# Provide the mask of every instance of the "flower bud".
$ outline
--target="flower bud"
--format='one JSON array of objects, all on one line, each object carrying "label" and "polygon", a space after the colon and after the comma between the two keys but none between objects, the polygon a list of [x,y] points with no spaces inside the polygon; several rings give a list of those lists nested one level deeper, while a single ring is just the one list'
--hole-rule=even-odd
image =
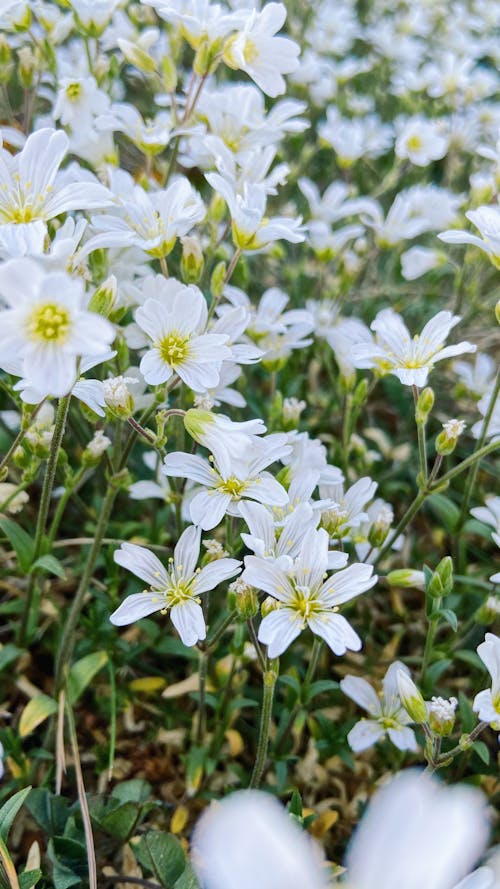
[{"label": "flower bud", "polygon": [[455,721],[455,712],[457,705],[457,699],[453,697],[448,700],[438,697],[433,697],[429,707],[429,724],[432,731],[443,737],[450,735],[453,730]]},{"label": "flower bud", "polygon": [[397,569],[388,573],[386,579],[390,586],[394,586],[404,588],[412,588],[425,589],[425,576],[423,571],[421,571],[410,569]]},{"label": "flower bud", "polygon": [[257,590],[244,582],[240,577],[230,584],[229,589],[231,596],[231,607],[235,609],[240,620],[245,621],[251,619],[258,613],[259,605]]},{"label": "flower bud", "polygon": [[166,92],[169,93],[174,93],[177,86],[177,69],[171,56],[164,56],[161,60],[161,72],[162,82]]},{"label": "flower bud", "polygon": [[14,68],[14,64],[12,60],[12,53],[8,42],[5,37],[0,36],[0,83],[7,83],[10,79]]},{"label": "flower bud", "polygon": [[427,722],[427,710],[425,702],[419,690],[408,674],[402,670],[398,670],[396,676],[399,695],[403,706],[414,723],[419,724]]},{"label": "flower bud", "polygon": [[117,290],[117,280],[114,275],[110,275],[95,291],[90,300],[88,306],[88,311],[94,312],[108,318],[111,314],[116,302]]},{"label": "flower bud", "polygon": [[97,430],[89,443],[82,454],[82,462],[84,466],[92,467],[98,464],[102,455],[111,444],[111,440],[105,435],[102,430]]},{"label": "flower bud", "polygon": [[455,448],[459,437],[466,427],[465,421],[453,419],[443,424],[443,429],[441,433],[439,433],[436,439],[436,452],[443,456],[451,454]]},{"label": "flower bud", "polygon": [[203,541],[203,545],[206,549],[206,553],[203,557],[202,561],[202,565],[227,557],[229,554],[218,540],[211,538],[213,539],[207,539]]},{"label": "flower bud", "polygon": [[371,546],[375,548],[382,546],[388,535],[394,516],[392,509],[387,505],[382,505],[370,529],[368,535],[368,541]]},{"label": "flower bud", "polygon": [[367,397],[369,384],[367,379],[363,378],[357,385],[354,391],[353,395],[353,399],[352,403],[354,408],[361,408],[365,402]]},{"label": "flower bud", "polygon": [[429,595],[438,598],[448,595],[452,592],[454,582],[453,579],[453,562],[451,557],[447,556],[442,559],[438,565],[429,582],[427,589]]},{"label": "flower bud", "polygon": [[225,262],[222,261],[217,263],[211,276],[210,287],[211,292],[214,298],[219,298],[222,294],[227,270]]},{"label": "flower bud", "polygon": [[123,377],[122,375],[103,381],[103,392],[106,405],[113,416],[119,419],[126,419],[133,413],[134,407],[134,402],[133,397],[128,388],[128,383],[137,383],[136,379],[132,377]]},{"label": "flower bud", "polygon": [[154,73],[156,69],[156,65],[155,61],[150,54],[137,44],[123,38],[118,38],[117,43],[127,62],[147,74]]},{"label": "flower bud", "polygon": [[296,428],[299,422],[301,414],[306,407],[306,402],[293,397],[283,399],[282,408],[282,423],[284,431],[290,431]]},{"label": "flower bud", "polygon": [[420,394],[417,403],[415,413],[415,418],[418,425],[425,425],[428,419],[428,417],[433,407],[435,398],[432,388],[426,386]]},{"label": "flower bud", "polygon": [[31,89],[34,83],[34,75],[36,68],[36,59],[34,54],[30,47],[22,47],[18,52],[18,57],[19,61],[18,70],[19,79],[22,86],[26,90]]},{"label": "flower bud", "polygon": [[500,325],[500,300],[498,300],[495,306],[495,316],[498,324]]},{"label": "flower bud", "polygon": [[215,422],[215,415],[209,411],[198,408],[192,408],[187,410],[183,418],[185,428],[189,435],[196,441],[201,444],[205,444],[204,437],[209,427],[213,426]]},{"label": "flower bud", "polygon": [[198,238],[191,236],[186,236],[181,239],[182,246],[181,269],[182,280],[187,284],[198,283],[201,277],[204,266],[204,258],[200,242]]},{"label": "flower bud", "polygon": [[280,607],[280,603],[270,596],[268,596],[261,602],[261,616],[264,618],[273,611]]},{"label": "flower bud", "polygon": [[500,617],[500,597],[492,595],[491,594],[476,612],[475,617],[477,622],[487,626],[492,624]]}]

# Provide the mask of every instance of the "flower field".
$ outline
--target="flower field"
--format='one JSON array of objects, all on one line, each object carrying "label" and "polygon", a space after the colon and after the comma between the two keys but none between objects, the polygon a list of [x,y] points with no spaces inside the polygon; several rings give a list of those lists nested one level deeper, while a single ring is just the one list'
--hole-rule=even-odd
[{"label": "flower field", "polygon": [[499,889],[500,575],[500,98],[500,5],[494,0],[288,0],[284,3],[253,0],[0,0],[0,889],[143,888],[150,889],[328,889]]}]

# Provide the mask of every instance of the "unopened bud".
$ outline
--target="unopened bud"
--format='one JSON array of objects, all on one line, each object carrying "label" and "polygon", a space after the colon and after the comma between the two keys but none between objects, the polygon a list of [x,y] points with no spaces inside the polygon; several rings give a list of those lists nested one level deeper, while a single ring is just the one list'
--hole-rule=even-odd
[{"label": "unopened bud", "polygon": [[126,61],[145,73],[154,73],[156,69],[156,65],[155,61],[150,54],[146,52],[137,44],[123,38],[118,38],[117,43],[124,56]]},{"label": "unopened bud", "polygon": [[222,261],[217,263],[211,276],[210,287],[211,292],[214,298],[219,298],[222,294],[227,270],[225,262]]},{"label": "unopened bud", "polygon": [[213,539],[207,539],[203,541],[203,545],[207,551],[203,557],[202,562],[203,565],[227,557],[229,554],[218,540],[211,538]]},{"label": "unopened bud", "polygon": [[296,428],[299,422],[301,414],[306,407],[306,402],[293,397],[283,399],[282,408],[282,424],[285,431],[290,431]]},{"label": "unopened bud", "polygon": [[476,612],[475,619],[477,622],[487,626],[492,624],[500,617],[500,597],[492,595],[491,594]]},{"label": "unopened bud", "polygon": [[183,281],[187,284],[198,283],[201,277],[204,266],[204,258],[200,242],[198,238],[191,236],[186,236],[181,239],[182,244],[181,273]]},{"label": "unopened bud", "polygon": [[451,454],[455,448],[459,437],[466,427],[465,421],[453,419],[443,424],[443,429],[441,433],[439,433],[436,439],[436,452],[443,456]]},{"label": "unopened bud", "polygon": [[438,598],[448,595],[452,592],[453,586],[453,562],[451,557],[447,556],[442,559],[438,565],[429,582],[427,589],[429,595]]},{"label": "unopened bud", "polygon": [[117,288],[117,280],[115,276],[111,274],[96,290],[89,301],[88,310],[96,313],[108,318],[112,312],[116,302]]},{"label": "unopened bud", "polygon": [[164,56],[161,60],[161,72],[163,85],[167,93],[174,93],[177,86],[177,70],[173,58],[169,56]]},{"label": "unopened bud", "polygon": [[14,64],[12,60],[12,53],[8,42],[5,37],[0,36],[0,82],[7,83],[10,78],[14,68]]},{"label": "unopened bud", "polygon": [[403,706],[414,723],[419,724],[427,722],[427,709],[421,693],[409,675],[404,670],[398,670],[396,676],[399,695]]},{"label": "unopened bud", "polygon": [[240,577],[230,584],[229,588],[231,608],[235,609],[239,618],[243,621],[251,619],[258,613],[259,607],[258,595],[255,588],[246,584]]},{"label": "unopened bud", "polygon": [[450,735],[453,730],[455,721],[455,712],[457,705],[457,699],[453,697],[448,700],[441,697],[433,697],[429,707],[429,724],[432,731],[443,737]]},{"label": "unopened bud", "polygon": [[397,569],[388,573],[386,579],[389,585],[404,588],[412,588],[425,589],[425,575],[423,571],[421,571],[410,569]]},{"label": "unopened bud", "polygon": [[82,461],[84,466],[89,466],[89,467],[97,465],[106,449],[111,445],[111,440],[104,434],[102,430],[97,430],[94,435],[93,439],[89,442],[82,455]]},{"label": "unopened bud", "polygon": [[354,408],[358,408],[362,407],[366,400],[368,392],[369,384],[367,379],[363,378],[357,385],[355,389],[352,397],[353,399],[352,403]]},{"label": "unopened bud", "polygon": [[375,548],[382,546],[389,532],[394,516],[392,509],[388,505],[384,505],[380,509],[378,514],[373,522],[368,534],[368,541],[371,546]]},{"label": "unopened bud", "polygon": [[36,59],[34,54],[30,47],[24,47],[18,50],[18,61],[19,59],[18,73],[20,82],[24,89],[31,89],[34,83],[34,76],[36,65]]},{"label": "unopened bud", "polygon": [[273,611],[280,607],[280,603],[276,601],[273,597],[267,596],[261,604],[261,614],[263,618],[264,618]]},{"label": "unopened bud", "polygon": [[428,419],[428,417],[433,407],[435,398],[432,388],[426,387],[420,394],[417,403],[415,413],[415,418],[418,425],[425,425]]},{"label": "unopened bud", "polygon": [[500,325],[500,300],[498,300],[495,306],[495,316],[498,324]]},{"label": "unopened bud", "polygon": [[128,388],[128,383],[137,383],[136,379],[132,377],[123,377],[122,375],[103,381],[103,392],[106,405],[112,415],[119,419],[126,419],[133,413],[134,407],[134,402],[133,397]]}]

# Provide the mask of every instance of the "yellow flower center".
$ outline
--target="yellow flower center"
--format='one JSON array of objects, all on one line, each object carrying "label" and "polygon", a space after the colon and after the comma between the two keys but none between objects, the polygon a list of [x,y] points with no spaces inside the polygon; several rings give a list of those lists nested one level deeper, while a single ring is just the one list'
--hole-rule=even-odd
[{"label": "yellow flower center", "polygon": [[420,137],[416,134],[412,135],[407,141],[407,148],[411,151],[416,151],[420,150],[422,146],[422,142]]},{"label": "yellow flower center", "polygon": [[161,358],[168,364],[174,367],[184,362],[187,358],[189,354],[189,346],[190,336],[182,334],[174,330],[161,340],[158,347],[160,352]]},{"label": "yellow flower center", "polygon": [[81,84],[77,82],[74,82],[69,84],[66,88],[65,92],[68,99],[73,102],[77,101],[80,98],[82,89]]},{"label": "yellow flower center", "polygon": [[295,587],[294,596],[291,606],[296,613],[305,621],[312,616],[321,612],[322,608],[321,605],[311,593],[309,587]]},{"label": "yellow flower center", "polygon": [[218,486],[218,490],[223,493],[228,494],[237,499],[242,493],[246,486],[246,482],[241,481],[237,478],[233,476],[225,480],[222,484]]},{"label": "yellow flower center", "polygon": [[243,52],[244,59],[246,64],[250,64],[258,58],[259,52],[255,43],[251,40],[247,38]]},{"label": "yellow flower center", "polygon": [[47,303],[36,307],[31,314],[28,321],[28,329],[31,339],[48,343],[50,342],[60,344],[64,343],[67,338],[70,328],[70,316],[66,308],[53,303]]}]

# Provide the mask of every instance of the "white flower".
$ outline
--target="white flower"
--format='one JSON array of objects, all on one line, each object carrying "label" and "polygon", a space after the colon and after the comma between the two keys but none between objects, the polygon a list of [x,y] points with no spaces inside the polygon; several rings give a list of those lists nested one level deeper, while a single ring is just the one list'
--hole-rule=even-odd
[{"label": "white flower", "polygon": [[361,640],[344,617],[338,614],[338,606],[371,588],[378,579],[373,574],[373,567],[358,563],[341,570],[325,580],[329,557],[328,550],[328,534],[323,530],[310,529],[304,537],[300,553],[291,566],[288,561],[285,568],[280,563],[252,556],[245,557],[245,569],[242,576],[244,581],[278,600],[279,605],[262,620],[259,628],[258,639],[267,645],[270,658],[279,657],[307,625],[316,635],[324,639],[335,654],[342,655],[347,649],[358,651],[361,647]]},{"label": "white flower", "polygon": [[207,490],[198,492],[193,498],[190,505],[191,520],[205,530],[210,530],[218,525],[226,513],[233,515],[239,515],[238,505],[241,500],[251,499],[272,506],[283,506],[288,500],[287,491],[264,469],[289,452],[286,435],[275,434],[263,439],[249,439],[249,444],[238,457],[229,453],[226,447],[214,449],[212,465],[199,456],[176,452],[168,454],[164,461],[164,471],[167,476],[188,478],[204,486]]},{"label": "white flower", "polygon": [[474,210],[468,211],[465,215],[479,230],[481,237],[462,230],[448,230],[437,235],[443,242],[454,244],[473,244],[487,254],[495,267],[500,268],[500,206],[482,206]]},{"label": "white flower", "polygon": [[491,676],[492,683],[490,689],[485,689],[477,694],[473,703],[473,710],[477,713],[480,720],[491,724],[492,728],[500,731],[500,638],[492,633],[486,633],[484,642],[478,646],[477,653],[487,668]]},{"label": "white flower", "polygon": [[192,646],[206,637],[206,627],[198,596],[213,589],[221,582],[235,576],[239,570],[241,563],[234,559],[219,559],[200,569],[196,569],[201,539],[201,529],[191,526],[184,531],[176,545],[173,558],[166,569],[155,555],[146,548],[125,542],[113,555],[116,562],[146,582],[150,586],[145,592],[129,595],[109,619],[114,625],[123,626],[158,611],[169,611],[173,623],[185,645]]},{"label": "white flower", "polygon": [[417,116],[406,121],[401,128],[395,144],[395,153],[397,157],[410,160],[411,163],[421,167],[426,166],[433,161],[444,157],[448,148],[448,140],[442,133],[442,126],[438,121],[430,120]]},{"label": "white flower", "polygon": [[64,132],[46,128],[36,131],[29,136],[21,152],[13,157],[7,150],[0,148],[0,234],[5,226],[9,229],[16,228],[16,237],[30,245],[34,238],[42,245],[47,230],[46,221],[71,210],[96,208],[108,205],[110,201],[110,193],[101,185],[88,182],[68,182],[61,179],[58,169],[68,149],[68,138]]},{"label": "white flower", "polygon": [[29,259],[14,259],[0,266],[0,294],[9,307],[0,313],[0,367],[23,377],[42,397],[49,395],[60,397],[69,393],[77,378],[77,357],[82,356],[106,357],[115,334],[113,326],[98,314],[86,311],[86,299],[82,282],[61,272],[47,272],[37,263]]},{"label": "white flower", "polygon": [[346,738],[354,753],[364,751],[384,737],[387,732],[391,741],[401,750],[417,751],[417,744],[414,732],[408,726],[410,718],[401,704],[396,679],[396,671],[407,669],[399,662],[395,662],[388,669],[382,683],[383,692],[380,697],[364,678],[348,675],[340,682],[340,690],[368,712],[369,718],[360,720],[351,730]]},{"label": "white flower", "polygon": [[216,334],[205,334],[207,319],[207,303],[201,291],[194,285],[186,286],[174,279],[165,279],[158,277],[157,298],[150,298],[136,311],[135,318],[138,325],[152,341],[152,347],[141,360],[140,369],[148,383],[156,385],[166,382],[175,373],[196,393],[218,384],[221,365],[223,360],[231,357],[231,352],[225,345],[228,336]]},{"label": "white flower", "polygon": [[233,183],[215,172],[205,176],[208,182],[225,199],[231,214],[233,238],[237,247],[242,250],[257,250],[276,240],[283,239],[297,244],[304,240],[304,229],[301,216],[295,219],[286,217],[266,217],[267,192],[265,186],[257,183],[253,184],[243,183],[242,194],[237,193]]},{"label": "white flower", "polygon": [[24,491],[17,491],[18,486],[9,482],[0,482],[0,509],[6,510],[9,514],[16,514],[20,512],[25,504],[29,501],[29,495]]},{"label": "white flower", "polygon": [[86,123],[91,126],[94,115],[101,114],[106,111],[110,103],[108,96],[98,86],[94,76],[86,77],[67,77],[59,79],[59,90],[53,112],[54,120],[59,120],[64,125],[80,128]]},{"label": "white flower", "polygon": [[102,430],[96,430],[92,439],[87,445],[87,449],[93,458],[97,459],[101,457],[104,452],[111,446],[111,440],[104,434]]},{"label": "white flower", "polygon": [[307,833],[299,828],[276,798],[269,794],[257,791],[240,791],[212,804],[202,815],[195,829],[192,846],[194,867],[204,889],[286,889],[295,885],[304,889],[325,889],[329,884],[327,872],[322,865],[322,852]]},{"label": "white flower", "polygon": [[96,128],[103,131],[122,132],[144,153],[148,155],[155,155],[161,152],[168,144],[173,134],[171,117],[169,113],[160,112],[153,121],[145,122],[135,107],[125,103],[117,103],[110,108],[107,114],[101,114],[95,121]]},{"label": "white flower", "polygon": [[488,354],[482,353],[477,353],[474,364],[460,360],[453,363],[453,369],[465,387],[472,393],[477,396],[483,396],[488,392],[493,382],[496,366],[494,361]]},{"label": "white flower", "polygon": [[295,42],[287,38],[274,36],[282,27],[286,18],[286,8],[283,3],[269,2],[260,13],[254,10],[250,13],[243,29],[231,37],[224,47],[223,60],[231,68],[245,71],[268,96],[275,97],[284,92],[287,86],[282,75],[296,71],[299,66],[298,57],[300,49]]},{"label": "white flower", "polygon": [[476,346],[466,342],[444,347],[444,343],[451,330],[462,319],[447,311],[438,312],[424,327],[420,335],[411,337],[400,315],[390,309],[384,309],[378,313],[370,328],[376,332],[378,338],[372,344],[366,343],[356,344],[352,347],[353,363],[358,368],[374,368],[381,374],[393,373],[405,385],[425,386],[429,373],[436,362],[466,352],[476,352]]},{"label": "white flower", "polygon": [[470,510],[471,514],[479,521],[485,523],[493,528],[492,538],[497,545],[500,546],[500,496],[489,495],[485,499],[485,506],[481,507],[477,507]]},{"label": "white flower", "polygon": [[343,478],[339,478],[337,474],[337,467],[328,467],[321,475],[319,488],[321,498],[333,501],[321,514],[321,523],[331,538],[341,538],[351,533],[369,518],[365,508],[369,501],[373,499],[378,484],[368,477],[361,478],[345,492]]},{"label": "white flower", "polygon": [[120,215],[103,214],[92,218],[92,226],[101,233],[94,236],[85,246],[85,253],[104,247],[115,247],[138,246],[152,257],[162,258],[168,255],[175,245],[177,238],[184,236],[206,215],[205,207],[198,193],[185,177],[179,177],[164,190],[148,193],[138,185],[133,186],[132,190],[121,197]]},{"label": "white flower", "polygon": [[446,258],[443,253],[434,249],[419,246],[415,246],[401,254],[401,268],[403,277],[407,280],[411,281],[417,279],[429,271],[442,265]]},{"label": "white flower", "polygon": [[317,517],[308,503],[299,503],[291,513],[284,518],[279,524],[274,521],[272,513],[262,504],[251,502],[244,502],[240,504],[239,511],[249,529],[250,534],[242,533],[241,537],[248,548],[261,558],[274,560],[286,555],[292,558],[298,557],[304,537],[311,528],[317,528]]},{"label": "white flower", "polygon": [[399,775],[375,794],[350,844],[346,860],[349,884],[359,889],[441,889],[450,889],[467,874],[485,847],[489,832],[486,799],[477,789],[462,785],[448,787],[418,771],[410,770]]},{"label": "white flower", "polygon": [[78,23],[82,25],[93,36],[99,36],[107,25],[120,1],[121,0],[71,0],[71,6],[75,14]]}]

